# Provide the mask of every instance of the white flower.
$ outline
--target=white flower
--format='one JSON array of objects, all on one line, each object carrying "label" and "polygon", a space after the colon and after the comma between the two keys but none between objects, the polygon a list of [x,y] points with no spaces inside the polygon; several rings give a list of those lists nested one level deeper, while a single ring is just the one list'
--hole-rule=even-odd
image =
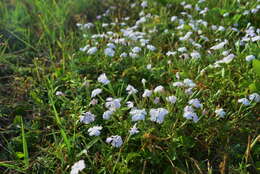
[{"label": "white flower", "polygon": [[145,8],[149,5],[148,4],[147,1],[143,1],[141,4],[142,7]]},{"label": "white flower", "polygon": [[85,52],[89,47],[89,45],[84,46],[86,47],[80,48],[80,51]]},{"label": "white flower", "polygon": [[192,5],[190,4],[188,4],[184,6],[184,9],[191,9],[192,7]]},{"label": "white flower", "polygon": [[173,56],[176,55],[177,52],[169,51],[165,54],[168,56],[172,56],[171,55]]},{"label": "white flower", "polygon": [[88,112],[84,113],[81,117],[80,115],[80,122],[87,124],[88,124],[94,121],[96,116],[90,112]]},{"label": "white flower", "polygon": [[218,31],[225,31],[225,28],[223,26],[219,26]]},{"label": "white flower", "polygon": [[112,43],[108,43],[107,46],[112,49],[115,49],[117,47]]},{"label": "white flower", "polygon": [[192,32],[187,32],[185,36],[179,38],[179,40],[184,41],[189,39],[192,34]]},{"label": "white flower", "polygon": [[194,51],[190,54],[193,59],[197,59],[201,58],[201,56],[199,52],[195,51]]},{"label": "white flower", "polygon": [[136,122],[133,127],[129,130],[130,135],[138,134],[139,132],[139,131],[136,126]]},{"label": "white flower", "polygon": [[225,41],[223,42],[222,42],[216,45],[211,47],[210,49],[215,50],[221,49],[229,42]]},{"label": "white flower", "polygon": [[119,108],[121,107],[121,103],[120,105],[121,99],[119,98],[114,99],[110,97],[106,99],[105,107],[109,109],[110,110],[114,111]]},{"label": "white flower", "polygon": [[141,46],[144,46],[149,43],[149,40],[145,39],[140,39]]},{"label": "white flower", "polygon": [[145,117],[147,113],[146,113],[145,109],[132,109],[130,112],[131,117],[132,115],[132,121],[146,120],[145,119]]},{"label": "white flower", "polygon": [[180,79],[180,73],[178,72],[176,72],[175,77],[178,79]]},{"label": "white flower", "polygon": [[138,56],[138,54],[130,52],[129,55],[131,58],[137,58]]},{"label": "white flower", "polygon": [[192,106],[187,106],[189,105],[185,106],[184,111],[185,112],[194,112],[194,110]]},{"label": "white flower", "polygon": [[98,95],[102,92],[102,89],[98,88],[96,89],[94,89],[91,94],[91,98],[92,98]]},{"label": "white flower", "polygon": [[147,81],[146,80],[146,79],[142,79],[141,81],[144,86]]},{"label": "white flower", "polygon": [[225,113],[224,109],[220,108],[215,110],[216,115],[222,118],[224,118],[225,114],[226,116],[226,111]]},{"label": "white flower", "polygon": [[155,51],[156,49],[156,47],[152,45],[147,45],[147,49],[149,49],[151,51]]},{"label": "white flower", "polygon": [[92,23],[87,23],[83,25],[83,28],[89,29],[95,25]]},{"label": "white flower", "polygon": [[152,94],[152,90],[145,89],[144,93],[142,95],[143,98],[150,97]]},{"label": "white flower", "polygon": [[189,89],[185,89],[185,94],[190,95],[194,94],[193,93],[193,90],[192,92],[193,88],[187,88]]},{"label": "white flower", "polygon": [[127,57],[127,53],[124,52],[120,54],[121,59],[122,58]]},{"label": "white flower", "polygon": [[174,82],[172,85],[175,87],[179,87],[184,86],[184,83],[180,82]]},{"label": "white flower", "polygon": [[102,23],[102,27],[106,27],[110,25],[106,23]]},{"label": "white flower", "polygon": [[130,101],[128,101],[126,102],[128,109],[129,107],[129,109],[134,107],[134,103]]},{"label": "white flower", "polygon": [[121,136],[115,135],[114,136],[108,137],[106,140],[106,142],[112,145],[113,147],[117,147],[118,148],[122,146],[123,142]]},{"label": "white flower", "polygon": [[160,102],[160,98],[158,97],[156,97],[153,102],[155,104],[161,103]]},{"label": "white flower", "polygon": [[260,95],[258,93],[254,93],[250,95],[249,96],[249,100],[251,101],[255,101],[253,102],[259,103],[260,101]]},{"label": "white flower", "polygon": [[112,110],[108,110],[104,112],[102,117],[103,117],[104,120],[109,120],[114,111]]},{"label": "white flower", "polygon": [[179,52],[186,52],[187,50],[187,48],[185,47],[181,47],[177,49]]},{"label": "white flower", "polygon": [[202,108],[202,105],[198,99],[197,98],[195,99],[188,100],[190,101],[188,103],[196,108]]},{"label": "white flower", "polygon": [[102,126],[95,126],[93,127],[88,129],[89,136],[99,136],[101,132],[100,131],[102,130]]},{"label": "white flower", "polygon": [[170,102],[172,104],[176,103],[177,99],[177,97],[175,96],[168,96],[167,98],[166,96],[166,101]]},{"label": "white flower", "polygon": [[110,82],[107,77],[105,73],[101,74],[98,78],[98,82],[99,82],[105,85],[109,84]]},{"label": "white flower", "polygon": [[229,54],[231,50],[226,50],[222,52],[223,57],[224,56],[227,56]]},{"label": "white flower", "polygon": [[246,98],[242,98],[238,100],[238,103],[241,103],[246,106],[249,106],[250,104],[249,100]]},{"label": "white flower", "polygon": [[140,19],[136,21],[136,25],[138,26],[139,25],[146,22],[146,17],[141,17]]},{"label": "white flower", "polygon": [[225,17],[229,16],[229,13],[225,13],[224,12],[223,17]]},{"label": "white flower", "polygon": [[235,58],[235,55],[233,54],[229,54],[229,55],[225,57],[221,60],[217,61],[214,63],[216,68],[217,67],[218,67],[220,63],[224,63],[228,64],[229,63]]},{"label": "white flower", "polygon": [[259,41],[260,40],[260,36],[256,36],[251,38],[253,42]]},{"label": "white flower", "polygon": [[115,55],[115,51],[111,48],[106,48],[104,51],[104,53],[106,56],[113,57]]},{"label": "white flower", "polygon": [[75,163],[74,164],[71,168],[71,170],[70,174],[77,174],[81,171],[86,167],[85,164],[84,160],[81,160]]},{"label": "white flower", "polygon": [[126,89],[126,91],[127,91],[129,95],[134,94],[138,92],[139,91],[132,86],[133,85],[128,85]]},{"label": "white flower", "polygon": [[234,54],[229,54],[229,55],[223,58],[223,63],[230,63],[233,59],[235,56]]},{"label": "white flower", "polygon": [[87,54],[93,55],[92,54],[96,53],[97,50],[99,50],[95,47],[92,47],[88,49]]},{"label": "white flower", "polygon": [[129,130],[130,135],[133,135],[139,133],[139,131],[137,127],[136,126],[136,122],[133,127]]},{"label": "white flower", "polygon": [[151,109],[150,112],[149,111],[151,117],[150,118],[151,121],[156,122],[160,124],[163,123],[165,115],[167,115],[169,113],[167,109],[162,108],[158,108],[156,109]]},{"label": "white flower", "polygon": [[149,70],[153,67],[151,66],[153,65],[149,64],[145,67]]},{"label": "white flower", "polygon": [[139,53],[141,50],[141,48],[139,47],[134,47],[132,50],[133,53]]},{"label": "white flower", "polygon": [[58,96],[64,96],[64,93],[60,91],[56,91],[55,95]]},{"label": "white flower", "polygon": [[154,93],[160,93],[164,91],[164,87],[160,85],[158,86],[154,89]]},{"label": "white flower", "polygon": [[253,55],[248,55],[247,57],[246,55],[246,59],[245,57],[246,61],[249,61],[247,62],[251,61],[255,59],[255,56]]},{"label": "white flower", "polygon": [[187,86],[191,88],[196,87],[196,84],[190,79],[184,79],[183,84],[184,82],[185,86]]},{"label": "white flower", "polygon": [[173,22],[177,20],[178,19],[177,16],[172,16],[171,18],[171,22]]},{"label": "white flower", "polygon": [[217,30],[217,26],[216,25],[212,25],[211,28],[213,30]]}]

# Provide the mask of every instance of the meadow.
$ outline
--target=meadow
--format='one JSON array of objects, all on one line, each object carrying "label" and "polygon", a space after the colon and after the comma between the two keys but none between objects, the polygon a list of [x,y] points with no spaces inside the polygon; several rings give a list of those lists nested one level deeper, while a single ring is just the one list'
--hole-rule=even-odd
[{"label": "meadow", "polygon": [[256,174],[260,172],[260,17],[260,0],[118,0],[1,0],[0,5],[0,174],[82,174],[86,173],[101,174],[123,173],[141,174]]}]

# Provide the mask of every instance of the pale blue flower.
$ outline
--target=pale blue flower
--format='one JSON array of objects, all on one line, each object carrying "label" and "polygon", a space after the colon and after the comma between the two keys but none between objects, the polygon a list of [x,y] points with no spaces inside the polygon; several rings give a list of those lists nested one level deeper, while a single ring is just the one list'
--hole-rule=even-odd
[{"label": "pale blue flower", "polygon": [[249,100],[246,98],[242,98],[238,100],[238,103],[241,103],[246,106],[249,106],[250,104]]},{"label": "pale blue flower", "polygon": [[145,119],[145,117],[147,113],[146,113],[145,109],[132,109],[130,112],[131,117],[132,115],[132,121],[146,120]]},{"label": "pale blue flower", "polygon": [[106,99],[105,107],[109,109],[110,110],[114,111],[119,108],[121,107],[121,103],[120,103],[122,99],[121,98],[117,98],[115,99],[110,97]]},{"label": "pale blue flower", "polygon": [[143,98],[150,97],[152,94],[152,90],[145,89],[144,93],[142,95]]},{"label": "pale blue flower", "polygon": [[106,140],[106,142],[110,144],[114,147],[118,148],[122,146],[123,142],[121,136],[115,135],[114,136],[108,137]]},{"label": "pale blue flower", "polygon": [[246,56],[245,60],[246,58],[246,62],[247,60],[249,62],[255,59],[255,56],[253,55],[250,55]]},{"label": "pale blue flower", "polygon": [[96,47],[92,47],[88,49],[87,54],[90,54],[91,55],[97,52],[98,49]]},{"label": "pale blue flower", "polygon": [[130,135],[133,135],[139,133],[139,131],[137,127],[136,126],[136,122],[133,127],[129,130]]},{"label": "pale blue flower", "polygon": [[162,108],[158,108],[156,109],[151,109],[150,112],[149,111],[151,117],[150,118],[151,121],[155,122],[160,124],[163,123],[164,119],[165,116],[169,113],[167,109]]},{"label": "pale blue flower", "polygon": [[102,117],[103,117],[104,120],[109,120],[114,111],[112,110],[108,110],[104,112]]},{"label": "pale blue flower", "polygon": [[126,91],[127,91],[129,95],[134,94],[138,92],[139,91],[132,86],[133,85],[128,85],[126,89]]},{"label": "pale blue flower", "polygon": [[99,136],[101,132],[100,131],[102,130],[102,126],[95,126],[93,127],[88,129],[89,136]]},{"label": "pale blue flower", "polygon": [[251,101],[255,101],[253,102],[259,103],[260,101],[260,95],[258,93],[254,93],[250,95],[249,96],[249,100]]},{"label": "pale blue flower", "polygon": [[192,121],[196,123],[197,121],[198,123],[198,117],[196,113],[195,112],[191,112],[187,111],[189,112],[184,112],[183,117],[189,120],[194,120]]},{"label": "pale blue flower", "polygon": [[226,116],[226,111],[225,113],[224,109],[220,108],[215,110],[216,115],[222,118],[224,118],[225,114]]},{"label": "pale blue flower", "polygon": [[96,116],[90,112],[88,112],[84,113],[81,117],[80,115],[80,122],[87,124],[88,124],[94,121]]},{"label": "pale blue flower", "polygon": [[199,99],[195,98],[197,99],[193,99],[189,100],[189,102],[188,103],[196,108],[202,108],[203,105],[200,103]]},{"label": "pale blue flower", "polygon": [[94,89],[91,94],[91,98],[92,98],[98,95],[102,92],[102,89],[98,88],[96,89]]},{"label": "pale blue flower", "polygon": [[175,104],[177,100],[177,97],[175,96],[168,96],[167,98],[166,96],[166,101],[167,101],[172,104]]},{"label": "pale blue flower", "polygon": [[77,162],[71,167],[71,171],[70,174],[77,174],[81,171],[86,167],[85,164],[84,160],[81,160]]},{"label": "pale blue flower", "polygon": [[111,48],[105,48],[104,53],[106,56],[113,57],[115,55],[115,51]]},{"label": "pale blue flower", "polygon": [[164,91],[164,87],[160,85],[158,86],[154,89],[154,93],[160,93]]},{"label": "pale blue flower", "polygon": [[99,82],[105,85],[109,84],[110,82],[107,77],[105,73],[101,74],[98,78],[98,82]]}]

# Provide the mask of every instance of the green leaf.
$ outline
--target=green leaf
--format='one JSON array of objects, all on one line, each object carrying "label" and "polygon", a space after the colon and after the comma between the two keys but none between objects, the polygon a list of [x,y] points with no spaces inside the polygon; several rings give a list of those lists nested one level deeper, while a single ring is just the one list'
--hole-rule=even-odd
[{"label": "green leaf", "polygon": [[253,60],[253,68],[257,75],[260,76],[260,60]]},{"label": "green leaf", "polygon": [[126,158],[126,163],[127,163],[131,160],[137,157],[142,156],[138,153],[134,152],[130,153],[129,152]]},{"label": "green leaf", "polygon": [[255,83],[253,83],[249,85],[249,89],[252,93],[253,92],[257,90]]},{"label": "green leaf", "polygon": [[260,161],[256,161],[255,165],[257,170],[260,170]]},{"label": "green leaf", "polygon": [[19,159],[24,158],[24,153],[20,152],[16,152],[16,154]]},{"label": "green leaf", "polygon": [[21,116],[21,129],[22,139],[23,147],[24,161],[25,167],[28,168],[29,166],[29,157],[27,143],[24,130],[24,126],[23,121]]},{"label": "green leaf", "polygon": [[101,138],[97,137],[96,138],[91,141],[91,142],[86,145],[86,150],[90,149],[93,145],[97,143],[100,139]]},{"label": "green leaf", "polygon": [[0,166],[15,170],[21,173],[27,173],[21,168],[19,168],[19,167],[15,165],[2,162],[0,162]]}]

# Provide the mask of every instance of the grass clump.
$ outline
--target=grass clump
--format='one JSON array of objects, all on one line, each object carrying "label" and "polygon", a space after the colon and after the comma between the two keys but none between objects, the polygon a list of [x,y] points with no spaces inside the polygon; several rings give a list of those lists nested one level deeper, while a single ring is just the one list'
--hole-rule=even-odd
[{"label": "grass clump", "polygon": [[1,12],[0,47],[0,169],[2,173],[184,173],[199,173],[259,173],[259,130],[258,126],[260,110],[259,37],[259,1],[244,1],[222,0],[215,3],[208,1],[183,1],[173,0],[153,1],[79,0],[75,1],[69,0],[35,0],[23,1],[0,1]]}]

